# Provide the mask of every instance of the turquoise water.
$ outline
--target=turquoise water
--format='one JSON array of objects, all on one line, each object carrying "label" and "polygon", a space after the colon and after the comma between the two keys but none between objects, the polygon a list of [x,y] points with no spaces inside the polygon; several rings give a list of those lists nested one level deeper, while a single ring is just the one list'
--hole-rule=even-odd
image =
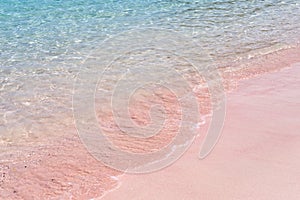
[{"label": "turquoise water", "polygon": [[280,48],[293,45],[299,42],[300,22],[300,1],[288,0],[284,1],[274,0],[259,1],[229,0],[194,1],[184,0],[111,1],[81,0],[75,1],[29,0],[25,1],[9,0],[1,0],[0,5],[0,99],[0,128],[2,141],[12,142],[19,138],[21,142],[25,139],[39,138],[41,134],[49,134],[58,133],[73,124],[71,104],[73,85],[77,73],[85,69],[80,64],[87,56],[97,51],[101,42],[111,36],[130,29],[151,27],[162,28],[178,32],[186,36],[202,48],[190,51],[200,55],[202,50],[211,55],[214,61],[232,59],[238,57],[246,57],[261,49],[269,48],[271,51]]},{"label": "turquoise water", "polygon": [[260,1],[222,0],[199,1],[185,0],[180,1],[172,0],[159,1],[154,0],[140,1],[109,1],[99,0],[75,1],[29,0],[25,1],[9,0],[0,1],[0,67],[8,67],[41,65],[41,63],[66,61],[75,57],[78,52],[83,54],[95,48],[95,41],[99,42],[109,36],[130,29],[140,27],[153,27],[166,28],[182,32],[193,37],[200,45],[206,48],[217,57],[235,55],[239,53],[246,53],[251,50],[284,43],[293,43],[299,40],[300,1],[289,0],[285,1],[275,0]]}]

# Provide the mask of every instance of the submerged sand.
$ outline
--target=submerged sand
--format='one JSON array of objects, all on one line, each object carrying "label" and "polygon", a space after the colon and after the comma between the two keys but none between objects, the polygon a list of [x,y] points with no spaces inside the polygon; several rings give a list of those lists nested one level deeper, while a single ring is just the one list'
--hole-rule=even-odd
[{"label": "submerged sand", "polygon": [[[281,68],[300,61],[299,48],[293,48],[251,60],[238,62],[220,69],[226,89],[232,91],[227,94],[227,112],[222,137],[212,153],[202,161],[197,158],[204,135],[200,135],[189,150],[173,165],[157,172],[149,174],[120,176],[122,173],[105,166],[90,155],[78,137],[75,127],[69,127],[56,138],[44,138],[33,144],[24,143],[16,144],[1,144],[0,165],[0,199],[91,199],[101,196],[105,199],[287,199],[300,199],[300,154],[299,150],[300,140],[299,130],[300,126],[300,65],[296,64],[289,68],[277,71]],[[158,142],[164,143],[166,138],[158,138]],[[206,123],[201,129],[205,130],[210,123]],[[123,140],[121,145],[127,142]],[[144,144],[141,149],[145,150]]]}]

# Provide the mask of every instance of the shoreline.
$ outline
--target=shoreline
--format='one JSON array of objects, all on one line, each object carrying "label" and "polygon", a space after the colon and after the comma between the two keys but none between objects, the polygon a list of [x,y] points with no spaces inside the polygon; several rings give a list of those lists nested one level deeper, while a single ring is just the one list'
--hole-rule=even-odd
[{"label": "shoreline", "polygon": [[[124,185],[127,181],[128,175],[109,169],[94,159],[86,150],[79,139],[75,129],[72,127],[70,130],[56,138],[45,138],[34,146],[26,147],[26,144],[20,144],[20,146],[24,145],[25,149],[15,149],[13,145],[9,146],[1,145],[1,148],[13,150],[0,155],[0,156],[8,159],[0,165],[0,172],[7,175],[5,178],[0,179],[1,183],[0,187],[1,197],[16,199],[21,199],[27,196],[28,191],[31,190],[30,195],[31,197],[43,195],[46,191],[50,198],[58,194],[64,195],[59,197],[66,197],[65,195],[70,195],[75,198],[95,198],[100,195],[97,199],[104,199],[109,198],[113,193],[123,189]],[[256,79],[275,73],[280,73],[291,67],[288,66],[296,61],[300,62],[300,54],[299,47],[288,49],[246,60],[250,62],[243,67],[251,66],[251,68],[238,69],[231,66],[220,68],[228,96],[240,89],[240,82]],[[187,154],[191,151],[199,151],[199,149],[194,147],[200,145],[193,144]],[[203,140],[203,134],[197,138],[195,143]],[[187,156],[193,160],[197,159],[197,155]],[[25,185],[26,185],[16,192],[18,185]],[[97,184],[100,189],[91,192],[90,188],[96,189]],[[276,65],[271,65],[275,57],[276,59]],[[61,166],[56,166],[56,163],[65,163]],[[67,178],[59,176],[62,172]],[[84,162],[89,161],[86,163],[78,162],[78,158]],[[69,182],[73,182],[73,186],[68,185]],[[261,66],[268,66],[267,70]],[[88,182],[91,178],[94,180],[90,183]],[[68,188],[72,188],[72,192],[68,191]],[[201,128],[205,129],[208,123]],[[119,178],[118,179],[110,178],[111,176]],[[168,177],[173,174],[167,173]],[[58,180],[53,183],[52,179]],[[252,66],[253,62],[258,64]],[[79,186],[85,182],[83,187]],[[95,175],[99,180],[94,179]],[[36,187],[33,191],[31,187]],[[6,166],[10,166],[8,170]],[[240,65],[240,62],[235,65]],[[26,168],[23,164],[26,163]],[[183,169],[183,166],[178,167]],[[22,178],[27,180],[20,180]]]},{"label": "shoreline", "polygon": [[135,175],[125,174],[121,179],[121,186],[98,199],[194,199],[267,199],[280,199],[284,198],[295,199],[300,198],[299,171],[300,163],[298,150],[300,134],[296,134],[300,127],[297,119],[300,115],[299,102],[300,93],[297,88],[300,84],[300,62],[275,72],[266,73],[250,79],[240,81],[239,86],[228,94],[228,112],[225,123],[224,131],[219,142],[211,154],[203,160],[198,160],[197,155],[201,139],[197,138],[191,148],[176,162],[172,166],[151,174]]},{"label": "shoreline", "polygon": [[[226,94],[230,94],[235,91],[239,88],[239,83],[245,81],[265,76],[271,73],[280,73],[280,72],[290,68],[295,63],[300,63],[300,45],[296,45],[286,48],[279,48],[272,51],[265,51],[266,53],[262,50],[263,53],[253,54],[256,55],[249,58],[243,57],[238,60],[232,63],[220,64],[219,69],[224,80],[223,84],[226,90]],[[106,195],[117,190],[121,187],[122,183],[119,183],[117,187],[106,192],[101,196],[96,199],[106,199]],[[205,136],[203,135],[198,135],[195,140],[203,140]],[[209,120],[200,129],[206,131]],[[126,174],[122,174],[122,177],[120,178],[120,182],[125,181]],[[277,60],[275,64],[273,60]],[[242,66],[244,67],[237,67]]]}]

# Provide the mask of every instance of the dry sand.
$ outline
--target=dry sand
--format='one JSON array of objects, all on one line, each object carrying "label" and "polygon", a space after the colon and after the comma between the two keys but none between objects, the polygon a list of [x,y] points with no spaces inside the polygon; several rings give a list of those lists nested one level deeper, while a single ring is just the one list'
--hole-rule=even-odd
[{"label": "dry sand", "polygon": [[138,175],[127,174],[121,177],[121,183],[120,187],[108,193],[101,199],[105,200],[112,199],[150,200],[159,199],[172,199],[176,200],[189,199],[244,199],[270,199],[274,200],[289,199],[300,199],[300,70],[300,64],[298,63],[289,68],[284,69],[280,71],[262,75],[248,80],[241,81],[238,88],[227,95],[227,113],[222,135],[217,145],[211,154],[203,160],[198,160],[199,147],[204,137],[199,137],[185,155],[174,164],[169,167],[154,173]]}]

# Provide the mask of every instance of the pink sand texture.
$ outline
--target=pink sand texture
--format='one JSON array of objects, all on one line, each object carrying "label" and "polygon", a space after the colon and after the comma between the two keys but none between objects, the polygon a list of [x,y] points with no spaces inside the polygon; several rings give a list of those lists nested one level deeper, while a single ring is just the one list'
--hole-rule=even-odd
[{"label": "pink sand texture", "polygon": [[199,150],[203,137],[198,137],[192,146],[179,160],[169,167],[154,173],[137,175],[127,174],[122,177],[120,187],[104,195],[101,199],[106,200],[111,199],[152,200],[172,199],[176,200],[189,199],[219,199],[270,199],[275,200],[290,199],[300,200],[300,70],[300,62],[289,68],[266,74],[247,80],[240,81],[238,88],[227,95],[227,112],[223,132],[218,144],[210,155],[203,160],[198,159]]}]

